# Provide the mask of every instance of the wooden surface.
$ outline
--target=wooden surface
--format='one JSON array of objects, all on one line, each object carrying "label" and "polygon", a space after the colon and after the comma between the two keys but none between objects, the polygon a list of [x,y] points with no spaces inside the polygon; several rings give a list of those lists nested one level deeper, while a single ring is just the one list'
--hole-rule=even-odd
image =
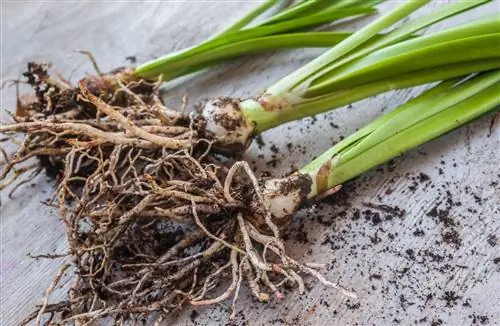
[{"label": "wooden surface", "polygon": [[[325,276],[357,291],[360,300],[352,301],[309,279],[307,294],[287,293],[285,301],[259,305],[243,294],[237,325],[411,325],[460,325],[481,324],[500,325],[500,261],[499,163],[500,134],[490,115],[470,125],[423,146],[347,185],[349,195],[339,195],[299,212],[290,227],[288,244],[295,257],[303,260],[326,263]],[[91,66],[74,49],[92,50],[103,71],[127,64],[125,56],[136,56],[139,62],[201,41],[255,5],[257,1],[78,1],[2,1],[1,26],[1,79],[17,78],[28,60],[49,60],[66,76],[80,63],[85,62],[74,74],[73,81],[85,73],[92,73]],[[65,252],[66,241],[56,210],[40,204],[55,188],[43,175],[10,199],[5,193],[1,193],[1,325],[16,325],[40,300],[61,260],[36,260],[26,257],[27,253]],[[283,126],[263,135],[264,148],[253,145],[245,157],[264,170],[279,176],[306,162],[326,149],[334,142],[370,121],[382,112],[391,109],[418,93],[414,90],[386,94],[324,115]],[[253,60],[242,59],[193,78],[186,78],[169,85],[168,104],[179,105],[181,96],[187,91],[191,105],[203,98],[220,95],[241,97],[250,96],[317,55],[322,50],[302,50],[261,56]],[[168,323],[182,325],[218,325],[227,323],[228,309],[222,306],[188,310]],[[495,1],[486,7],[431,28],[435,30],[499,10],[500,3]],[[3,89],[1,109],[13,109],[15,102],[14,89]],[[388,213],[382,204],[402,210],[402,214]],[[434,1],[427,10],[443,5],[449,1]],[[386,10],[396,5],[396,1],[388,1],[381,7]],[[277,155],[269,149],[274,144],[280,151]],[[65,295],[60,290],[53,299]],[[276,161],[269,163],[274,153]]]}]

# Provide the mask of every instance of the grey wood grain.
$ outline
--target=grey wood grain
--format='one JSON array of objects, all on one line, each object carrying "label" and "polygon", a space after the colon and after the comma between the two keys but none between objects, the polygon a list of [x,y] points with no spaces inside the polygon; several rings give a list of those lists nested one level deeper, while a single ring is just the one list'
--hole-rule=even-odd
[{"label": "grey wood grain", "polygon": [[[287,244],[296,259],[326,263],[325,276],[357,291],[360,299],[352,301],[310,279],[305,295],[290,291],[284,301],[257,305],[245,292],[241,298],[237,325],[370,325],[417,324],[468,325],[478,323],[500,324],[500,258],[499,163],[500,134],[490,115],[408,153],[347,185],[351,190],[347,199],[340,194],[297,213],[287,231],[290,235]],[[73,80],[92,71],[90,64],[72,50],[83,49],[93,51],[103,71],[127,64],[125,56],[136,55],[139,62],[201,41],[258,3],[254,1],[3,1],[1,5],[1,80],[18,77],[28,60],[49,60],[67,77],[78,64],[84,63],[74,74]],[[40,204],[54,192],[53,184],[42,175],[12,198],[1,193],[1,306],[0,325],[16,325],[40,300],[61,260],[32,260],[26,253],[64,252],[66,247],[65,235],[56,210]],[[379,96],[327,114],[282,126],[263,135],[264,148],[253,145],[246,156],[259,170],[281,175],[302,164],[377,116],[416,95],[419,90],[405,90]],[[167,86],[167,103],[178,106],[182,95],[188,93],[191,104],[207,97],[222,95],[241,97],[250,96],[320,53],[320,50],[300,50],[259,56],[253,59],[240,59],[194,77],[184,78]],[[169,320],[168,324],[189,325],[219,325],[228,322],[228,308],[221,306],[196,309],[188,308],[184,313]],[[431,28],[435,30],[498,11],[500,3],[495,1],[484,7]],[[12,109],[16,103],[13,89],[2,89],[1,94],[1,109]],[[402,216],[385,212],[381,204],[405,210]],[[435,1],[426,10],[431,10],[450,1]],[[396,5],[397,1],[388,1],[381,7],[386,10]],[[64,287],[54,294],[53,299],[64,297]],[[277,155],[270,150],[272,144],[281,150]],[[275,154],[275,166],[266,164]],[[72,278],[68,275],[62,280],[65,285]],[[2,110],[2,121],[8,118]],[[301,240],[305,231],[307,241]]]}]

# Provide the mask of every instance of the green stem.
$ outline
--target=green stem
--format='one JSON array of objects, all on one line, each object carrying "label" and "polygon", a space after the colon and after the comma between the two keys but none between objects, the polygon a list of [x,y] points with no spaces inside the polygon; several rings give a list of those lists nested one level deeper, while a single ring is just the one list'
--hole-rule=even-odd
[{"label": "green stem", "polygon": [[224,62],[230,59],[250,54],[295,48],[331,47],[352,35],[351,33],[331,32],[308,32],[302,33],[282,34],[249,39],[225,45],[208,50],[191,57],[183,57],[169,64],[167,69],[163,70],[163,80],[169,80]]},{"label": "green stem", "polygon": [[[242,102],[241,107],[246,117],[256,125],[255,131],[259,133],[283,123],[330,110],[391,90],[400,89],[465,75],[472,73],[499,68],[500,63],[498,47],[500,36],[497,32],[500,27],[500,16],[497,14],[490,17],[429,35],[415,38],[384,47],[353,61],[348,58],[349,62],[340,67],[325,74],[311,85],[303,95],[292,93],[285,94],[285,104],[271,109],[260,99],[249,99]],[[372,44],[385,45],[403,37],[409,37],[408,33],[413,32],[435,21],[463,11],[465,7],[454,5],[437,13],[434,20],[425,16],[419,19],[417,23],[409,23],[401,27],[404,33],[397,29],[390,33],[373,40]],[[468,4],[469,10],[478,3]],[[362,50],[355,53],[354,56],[366,52]],[[377,48],[372,46],[367,48]]]},{"label": "green stem", "polygon": [[255,132],[259,133],[284,123],[338,108],[372,96],[393,90],[402,89],[448,79],[467,75],[471,73],[490,70],[500,68],[500,60],[495,58],[493,59],[465,62],[456,64],[444,65],[437,68],[426,69],[384,79],[331,93],[327,95],[309,99],[298,104],[277,110],[267,111],[257,102],[251,99],[243,101],[240,105],[246,117],[255,124]]},{"label": "green stem", "polygon": [[305,80],[312,76],[335,60],[337,60],[350,52],[369,40],[384,29],[394,24],[429,2],[431,0],[411,0],[405,2],[394,10],[386,14],[363,28],[344,41],[311,62],[279,81],[268,89],[266,92],[272,95],[281,95],[288,92]]},{"label": "green stem", "polygon": [[262,25],[269,25],[288,20],[293,19],[299,16],[304,16],[311,13],[329,6],[331,7],[331,4],[329,4],[325,1],[311,0],[313,1],[306,1],[299,3],[292,7],[288,10],[280,13],[263,22]]},{"label": "green stem", "polygon": [[363,7],[371,7],[381,2],[380,0],[373,1],[361,0],[340,0],[335,1],[329,0],[309,0],[295,5],[263,22],[261,25],[269,25],[284,21],[319,13],[320,12],[326,10],[335,10],[344,8]]},{"label": "green stem", "polygon": [[310,197],[343,183],[380,164],[400,155],[404,152],[450,131],[497,107],[500,103],[500,69],[481,75],[450,87],[451,82],[446,82],[430,92],[424,94],[405,104],[389,114],[378,119],[356,133],[340,142],[315,160],[300,170],[300,173],[309,175],[314,182],[313,189],[309,195]]},{"label": "green stem", "polygon": [[322,85],[321,91],[317,91],[317,88],[311,88],[307,95],[313,97],[338,90],[357,86],[357,85],[412,72],[425,69],[436,68],[443,65],[474,61],[493,59],[500,59],[500,53],[498,44],[500,44],[500,33],[482,36],[472,37],[438,44],[400,55],[391,57],[386,57],[377,62],[373,62],[367,66],[353,67],[351,71],[340,74],[328,82],[327,86]]},{"label": "green stem", "polygon": [[279,2],[283,2],[285,0],[268,0],[268,1],[259,6],[250,12],[242,18],[229,27],[224,31],[213,38],[217,38],[222,36],[239,30],[246,26],[252,22],[258,17],[268,10],[273,7]]},{"label": "green stem", "polygon": [[[358,51],[340,60],[333,62],[319,73],[312,77],[304,86],[320,84],[331,78],[335,77],[337,69],[357,59],[365,57],[375,51],[404,40],[410,37],[415,33],[426,27],[465,11],[469,10],[480,5],[492,1],[490,0],[475,0],[477,1],[459,2],[441,8],[436,12],[423,16],[409,22],[378,39],[372,40],[366,44]],[[475,24],[475,23],[465,25],[467,26]],[[450,40],[457,37],[452,36]],[[454,32],[460,32],[456,30]],[[481,24],[482,20],[479,23]]]},{"label": "green stem", "polygon": [[368,7],[357,7],[326,11],[313,15],[282,22],[268,26],[259,26],[244,30],[229,33],[208,41],[197,46],[178,53],[167,55],[138,66],[134,72],[142,78],[151,79],[157,78],[161,74],[168,75],[175,71],[175,62],[182,61],[185,65],[189,65],[190,60],[196,60],[197,56],[201,56],[210,50],[227,45],[260,37],[269,36],[306,28],[313,28],[335,20],[353,16],[374,13],[375,9]]},{"label": "green stem", "polygon": [[381,49],[355,61],[348,63],[337,69],[331,70],[313,83],[307,91],[306,96],[318,96],[340,88],[352,86],[373,80],[407,72],[445,63],[449,63],[472,60],[475,56],[477,59],[499,56],[498,45],[500,38],[500,15],[495,15],[490,18],[449,29],[443,32],[435,33],[424,37],[420,37],[395,44]]}]

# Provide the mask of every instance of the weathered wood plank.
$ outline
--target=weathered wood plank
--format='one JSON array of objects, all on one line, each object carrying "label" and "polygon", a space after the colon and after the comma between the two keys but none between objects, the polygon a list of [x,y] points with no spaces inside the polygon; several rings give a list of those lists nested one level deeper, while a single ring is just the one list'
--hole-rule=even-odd
[{"label": "weathered wood plank", "polygon": [[[349,184],[349,197],[336,196],[299,213],[290,227],[290,239],[287,243],[296,257],[310,261],[327,263],[326,276],[356,290],[361,298],[353,302],[312,281],[308,282],[310,290],[303,296],[291,291],[283,302],[259,306],[243,295],[239,320],[250,325],[350,325],[429,324],[440,321],[447,325],[465,325],[489,321],[492,325],[500,323],[500,267],[494,259],[499,257],[500,225],[498,174],[500,135],[497,128],[489,130],[491,117],[485,117],[467,127],[432,142]],[[135,55],[140,62],[157,55],[199,42],[255,5],[256,1],[112,2],[70,2],[4,1],[1,5],[1,43],[2,80],[17,77],[28,60],[50,60],[67,76],[83,58],[71,51],[75,49],[91,49],[104,71],[126,63],[125,56]],[[27,253],[64,252],[66,243],[56,210],[39,204],[53,192],[53,186],[41,176],[11,199],[2,193],[1,220],[1,325],[15,325],[43,298],[43,293],[59,262],[26,258]],[[395,107],[418,93],[413,90],[387,94],[337,111],[283,126],[263,135],[264,149],[253,146],[247,155],[248,160],[276,175],[285,173],[323,151],[335,141],[371,120],[381,112]],[[264,55],[255,60],[242,59],[194,78],[186,78],[169,86],[168,103],[178,105],[183,94],[187,92],[192,104],[205,97],[218,95],[249,96],[319,54],[319,50],[301,50],[279,55]],[[221,306],[197,310],[198,316],[189,309],[175,320],[181,325],[215,325],[227,322],[227,308]],[[496,1],[486,7],[432,28],[434,30],[499,10]],[[13,108],[15,99],[11,88],[1,91],[1,109]],[[275,168],[266,164],[272,154],[269,148],[274,144],[280,149]],[[372,206],[382,204],[406,211],[401,217]],[[86,61],[75,73],[75,78],[93,70]],[[428,11],[449,1],[435,1]],[[384,11],[396,4],[389,1],[383,5]],[[292,151],[286,148],[292,138]],[[301,240],[305,231],[307,241]]]}]

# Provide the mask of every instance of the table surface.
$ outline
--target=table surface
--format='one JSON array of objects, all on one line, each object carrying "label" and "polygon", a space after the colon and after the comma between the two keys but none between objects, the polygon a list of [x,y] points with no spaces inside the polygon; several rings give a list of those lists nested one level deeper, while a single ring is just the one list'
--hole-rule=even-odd
[{"label": "table surface", "polygon": [[[330,279],[356,290],[360,298],[354,302],[308,278],[307,293],[288,292],[284,301],[258,305],[245,293],[240,302],[237,324],[258,325],[396,325],[441,325],[500,324],[500,261],[499,161],[500,135],[497,121],[490,115],[414,150],[346,185],[346,191],[298,213],[286,232],[290,235],[287,244],[296,258],[328,264],[323,273]],[[92,71],[90,64],[73,49],[91,50],[103,71],[127,64],[126,56],[135,56],[139,62],[200,42],[256,5],[257,1],[6,1],[2,2],[1,25],[1,80],[18,77],[29,60],[50,60],[66,77],[76,68],[72,81]],[[65,235],[56,210],[39,204],[53,193],[53,184],[42,175],[11,199],[1,193],[1,325],[15,325],[40,302],[53,274],[63,260],[37,260],[27,257],[27,253],[65,252]],[[282,126],[262,135],[264,146],[252,145],[245,158],[263,171],[270,171],[275,175],[282,175],[303,164],[375,117],[416,95],[421,88],[388,93],[335,111]],[[323,51],[323,49],[289,51],[239,59],[197,76],[181,79],[166,86],[168,104],[179,106],[183,94],[187,93],[191,104],[208,97],[220,95],[248,97],[310,60]],[[228,322],[227,305],[198,309],[189,308],[168,323],[182,325],[218,325]],[[499,10],[500,3],[495,1],[482,8],[439,24],[430,30],[437,30]],[[13,88],[3,88],[1,110],[13,108],[16,102]],[[424,11],[432,10],[450,1],[434,1]],[[380,7],[385,11],[395,6],[398,1],[388,1]],[[64,286],[52,298],[64,296]],[[277,154],[270,150],[272,144],[280,150]],[[63,280],[63,285],[72,278],[68,274]],[[341,26],[355,27],[359,22]],[[3,110],[2,120],[8,119]]]}]

